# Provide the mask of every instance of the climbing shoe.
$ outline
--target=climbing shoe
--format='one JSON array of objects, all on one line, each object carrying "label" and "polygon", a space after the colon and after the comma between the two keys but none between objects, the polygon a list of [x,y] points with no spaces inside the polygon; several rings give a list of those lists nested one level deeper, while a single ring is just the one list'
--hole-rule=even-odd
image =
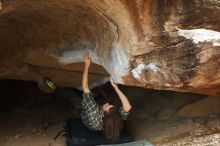
[{"label": "climbing shoe", "polygon": [[52,89],[55,89],[56,87],[55,83],[52,81],[47,77],[45,77],[44,80],[45,84]]}]

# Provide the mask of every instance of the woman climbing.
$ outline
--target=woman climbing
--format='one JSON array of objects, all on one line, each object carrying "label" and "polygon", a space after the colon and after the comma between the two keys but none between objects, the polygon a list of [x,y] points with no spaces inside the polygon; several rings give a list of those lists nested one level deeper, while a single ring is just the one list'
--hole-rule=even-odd
[{"label": "woman climbing", "polygon": [[118,87],[117,84],[116,85],[110,77],[110,80],[111,84],[114,88],[119,97],[122,104],[122,105],[119,109],[115,106],[108,103],[108,102],[100,106],[94,99],[93,95],[90,91],[88,84],[88,72],[91,62],[90,56],[89,53],[85,53],[84,56],[84,63],[85,63],[82,81],[83,97],[82,102],[82,106],[81,117],[84,125],[88,128],[92,130],[99,131],[103,131],[106,138],[109,139],[118,139],[120,136],[120,131],[123,127],[123,120],[126,120],[128,116],[131,109],[131,107],[130,103],[128,99],[122,92]]}]

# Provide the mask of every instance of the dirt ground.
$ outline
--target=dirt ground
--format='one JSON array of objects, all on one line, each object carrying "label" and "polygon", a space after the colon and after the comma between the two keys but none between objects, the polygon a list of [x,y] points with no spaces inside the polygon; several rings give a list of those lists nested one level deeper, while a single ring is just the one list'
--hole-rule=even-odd
[{"label": "dirt ground", "polygon": [[36,107],[31,109],[21,108],[17,108],[9,111],[5,111],[0,113],[0,130],[1,128],[0,137],[0,146],[65,146],[65,138],[61,136],[56,140],[52,140],[61,129],[62,131],[63,125],[65,120],[70,117],[74,117],[71,109],[66,107],[64,103],[55,101],[57,102],[41,104]]},{"label": "dirt ground", "polygon": [[[131,133],[136,140],[146,139],[155,145],[162,146],[205,146],[220,146],[220,115],[215,113],[210,113],[202,117],[178,117],[176,114],[181,106],[186,105],[186,103],[194,101],[204,97],[204,96],[185,93],[181,93],[164,91],[157,91],[137,89],[133,90],[122,87],[123,90],[130,99],[133,106],[131,114],[126,122],[127,125]],[[43,94],[35,94],[31,91],[32,94],[24,95],[26,97],[16,97],[16,99],[11,97],[1,97],[3,100],[0,105],[0,146],[65,146],[65,137],[61,135],[55,140],[53,139],[59,131],[63,129],[64,122],[69,118],[74,118],[78,116],[77,111],[72,104],[66,99],[59,98]],[[11,100],[16,101],[9,105]],[[14,95],[18,95],[18,93],[14,91]]]}]

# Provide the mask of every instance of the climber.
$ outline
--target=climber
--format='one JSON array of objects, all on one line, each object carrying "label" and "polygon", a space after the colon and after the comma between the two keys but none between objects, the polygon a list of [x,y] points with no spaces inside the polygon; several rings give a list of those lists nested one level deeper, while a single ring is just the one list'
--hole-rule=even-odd
[{"label": "climber", "polygon": [[88,72],[91,62],[90,56],[88,52],[84,54],[84,63],[85,63],[83,75],[82,80],[82,86],[83,92],[82,105],[81,118],[84,125],[91,130],[98,131],[103,131],[104,135],[107,139],[118,139],[120,136],[120,131],[123,127],[123,120],[126,120],[128,116],[131,109],[131,107],[130,103],[128,99],[122,92],[117,85],[117,83],[116,85],[110,77],[110,80],[111,84],[118,95],[122,104],[122,105],[119,109],[115,106],[108,103],[108,102],[100,106],[97,103],[94,99],[94,95],[90,91],[88,84]]}]

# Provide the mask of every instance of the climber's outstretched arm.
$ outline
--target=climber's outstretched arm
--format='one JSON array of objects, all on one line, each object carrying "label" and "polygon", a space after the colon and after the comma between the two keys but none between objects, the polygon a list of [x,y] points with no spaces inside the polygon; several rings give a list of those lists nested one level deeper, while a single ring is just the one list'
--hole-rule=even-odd
[{"label": "climber's outstretched arm", "polygon": [[89,93],[90,91],[88,84],[88,72],[91,62],[90,56],[88,52],[87,51],[84,55],[84,62],[85,66],[84,64],[84,69],[82,81],[82,88],[84,93]]},{"label": "climber's outstretched arm", "polygon": [[110,77],[110,81],[112,85],[117,93],[122,103],[123,110],[126,112],[129,112],[131,109],[131,105],[128,99],[118,87],[117,84],[116,85]]}]

